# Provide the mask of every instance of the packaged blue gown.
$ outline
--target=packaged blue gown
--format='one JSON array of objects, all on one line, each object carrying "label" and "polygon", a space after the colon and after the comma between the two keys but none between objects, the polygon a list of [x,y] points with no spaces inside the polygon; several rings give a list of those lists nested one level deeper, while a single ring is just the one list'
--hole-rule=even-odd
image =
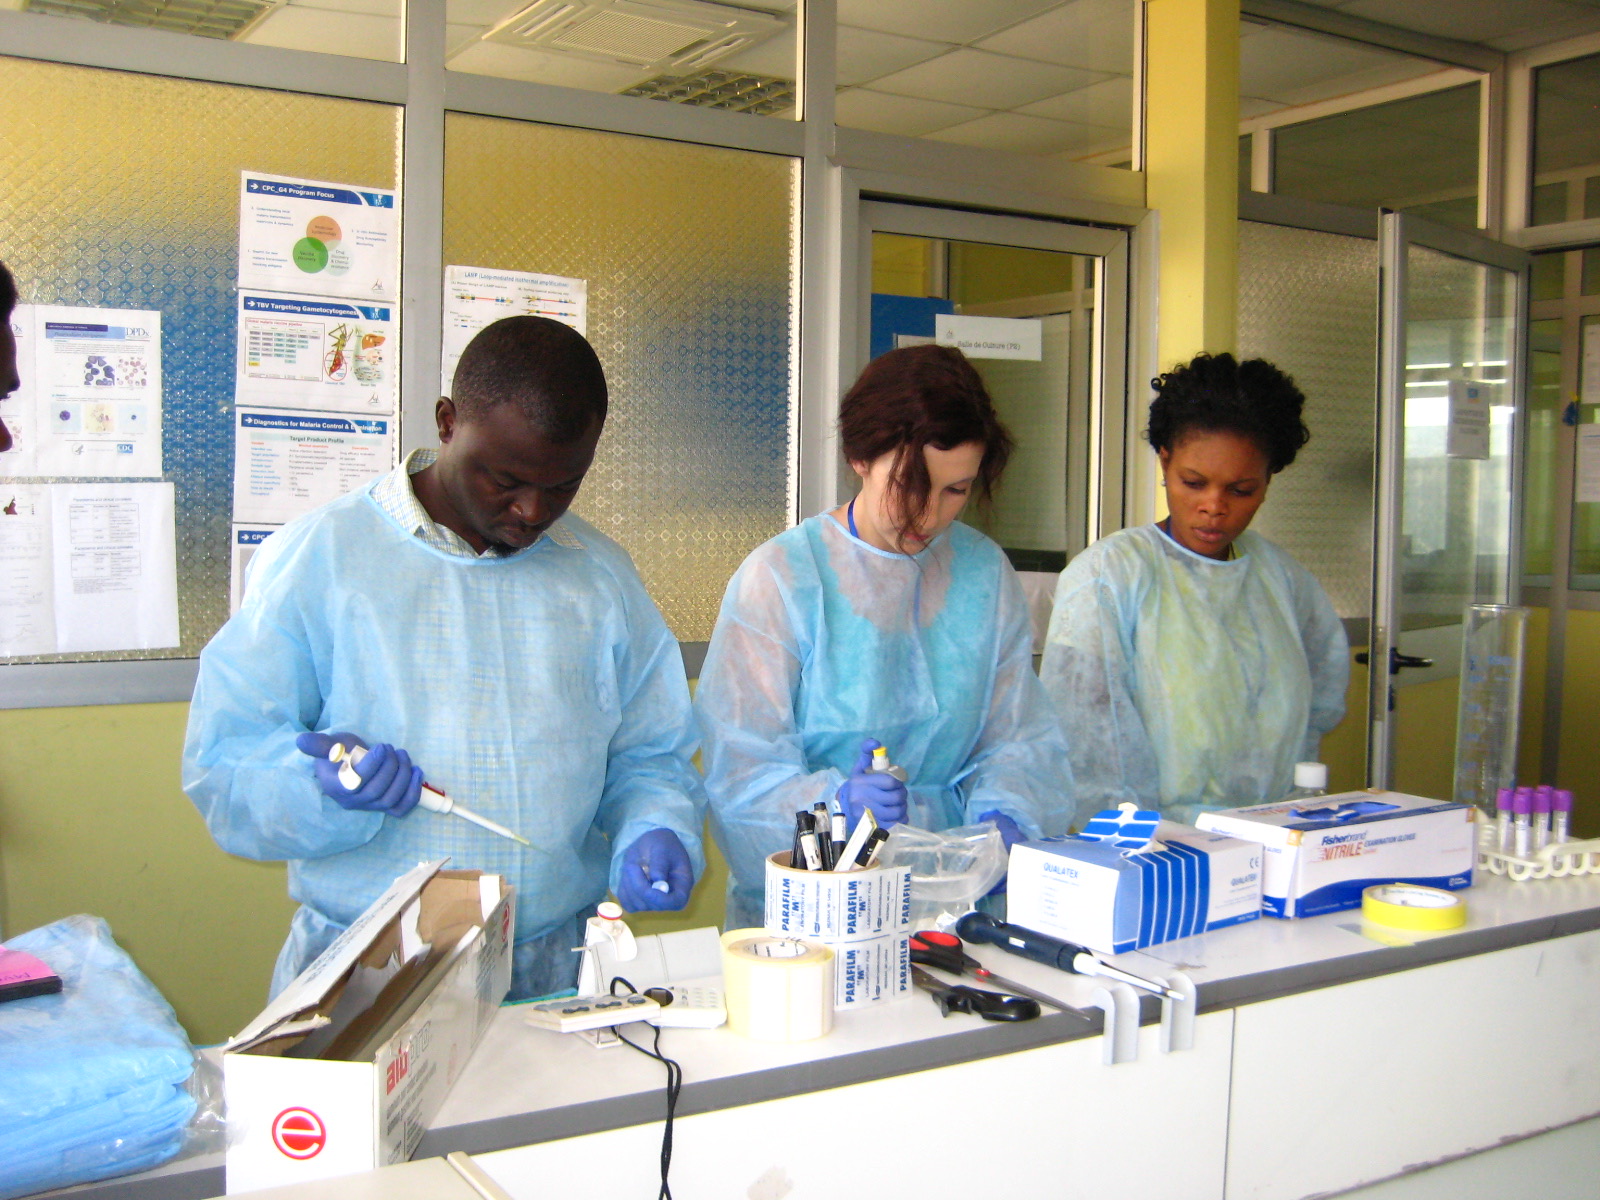
[{"label": "packaged blue gown", "polygon": [[[700,873],[704,793],[692,760],[695,742],[681,653],[624,551],[581,519],[567,514],[533,546],[508,556],[462,557],[425,545],[379,505],[366,486],[273,533],[254,555],[245,603],[202,652],[184,756],[184,787],[223,850],[249,858],[289,860],[289,892],[301,905],[273,979],[274,993],[287,984],[396,878],[424,859],[448,857],[453,867],[504,874],[517,890],[513,998],[570,986],[578,968],[573,938],[586,911],[603,899],[623,850],[650,828],[675,832]],[[406,749],[429,781],[466,806],[528,837],[528,848],[460,819],[417,808],[401,819],[343,808],[322,794],[294,738],[306,731],[346,732]]]},{"label": "packaged blue gown", "polygon": [[974,529],[958,523],[915,556],[878,551],[826,514],[810,518],[761,546],[746,559],[727,589],[695,696],[714,831],[731,867],[729,924],[761,924],[766,855],[791,847],[795,811],[832,799],[856,761],[863,737],[879,738],[908,774],[908,824],[936,831],[972,823],[987,811],[1005,812],[1029,835],[1063,833],[1071,816],[1068,769],[1061,733],[1032,666],[1032,635],[1021,586],[1000,548]]},{"label": "packaged blue gown", "polygon": [[1278,799],[1292,790],[1294,763],[1317,759],[1320,739],[1342,719],[1350,669],[1346,633],[1325,592],[1308,571],[1268,540],[1248,530],[1235,542],[1237,557],[1225,562],[1195,554],[1154,525],[1120,531],[1095,543],[1071,561],[1059,581],[1040,675],[1062,717],[1078,791],[1080,824],[1096,811],[1128,800],[1186,822],[1206,808],[1233,807]]},{"label": "packaged blue gown", "polygon": [[40,957],[62,978],[62,992],[0,1004],[0,1199],[146,1169],[176,1156],[197,1103],[185,1086],[195,1066],[192,1050],[168,1003],[115,943],[103,919],[76,915],[10,939],[6,945]]}]

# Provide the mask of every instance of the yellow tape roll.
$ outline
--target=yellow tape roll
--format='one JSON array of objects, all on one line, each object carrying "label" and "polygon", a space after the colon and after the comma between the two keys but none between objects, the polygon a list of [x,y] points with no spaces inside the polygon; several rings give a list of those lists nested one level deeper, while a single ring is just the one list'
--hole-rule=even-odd
[{"label": "yellow tape roll", "polygon": [[1443,931],[1461,927],[1466,923],[1467,909],[1464,900],[1454,892],[1413,884],[1395,883],[1368,887],[1363,893],[1362,908],[1364,917],[1375,924],[1392,928],[1420,931]]}]

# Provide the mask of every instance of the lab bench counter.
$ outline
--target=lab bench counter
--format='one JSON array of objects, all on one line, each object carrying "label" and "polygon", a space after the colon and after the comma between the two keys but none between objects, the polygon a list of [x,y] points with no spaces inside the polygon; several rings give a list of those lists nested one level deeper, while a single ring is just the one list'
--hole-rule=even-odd
[{"label": "lab bench counter", "polygon": [[[1161,1051],[1158,1001],[1144,999],[1137,1061],[1105,1067],[1094,983],[982,946],[970,950],[995,971],[1090,1011],[1089,1019],[1049,1010],[1037,1021],[999,1025],[963,1015],[942,1019],[926,994],[840,1016],[828,1038],[797,1044],[754,1043],[723,1030],[664,1030],[662,1049],[684,1065],[673,1174],[686,1196],[892,1196],[921,1183],[935,1196],[1008,1182],[1018,1195],[1198,1197],[1255,1200],[1336,1194],[1600,1115],[1600,877],[1517,884],[1495,877],[1464,893],[1470,914],[1463,929],[1403,945],[1382,944],[1364,932],[1359,910],[1288,922],[1268,918],[1120,956],[1110,961],[1148,977],[1181,970],[1198,984],[1199,1012],[1192,1050]],[[623,1046],[597,1050],[581,1039],[529,1027],[512,1005],[502,1009],[416,1152],[419,1158],[467,1150],[517,1199],[647,1194],[654,1178],[664,1104],[664,1068]],[[67,1192],[121,1200],[197,1200],[222,1192],[220,1163],[211,1157]],[[918,1142],[952,1147],[926,1166],[885,1150]],[[1026,1147],[1017,1157],[957,1153],[957,1146]],[[624,1027],[638,1041],[649,1027]]]}]

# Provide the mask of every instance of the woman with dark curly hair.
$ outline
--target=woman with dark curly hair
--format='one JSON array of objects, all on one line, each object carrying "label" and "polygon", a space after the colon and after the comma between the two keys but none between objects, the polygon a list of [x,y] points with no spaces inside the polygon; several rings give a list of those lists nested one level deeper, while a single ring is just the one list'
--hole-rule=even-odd
[{"label": "woman with dark curly hair", "polygon": [[[765,857],[792,845],[795,812],[824,802],[854,821],[868,808],[883,826],[902,820],[933,831],[993,819],[1007,839],[1064,831],[1072,813],[1060,727],[1032,667],[1030,622],[1020,584],[999,546],[956,519],[972,494],[987,495],[1003,470],[1012,445],[975,370],[955,348],[921,346],[892,351],[871,362],[840,404],[839,431],[843,454],[860,479],[860,493],[847,504],[806,520],[752,551],[729,584],[697,690],[696,709],[714,832],[730,863],[729,927],[761,923]],[[905,781],[870,769],[879,738],[907,774]]]},{"label": "woman with dark curly hair", "polygon": [[1199,810],[1274,801],[1292,790],[1294,763],[1317,758],[1320,739],[1342,719],[1349,668],[1347,636],[1325,592],[1309,572],[1267,539],[1246,530],[1267,496],[1271,478],[1291,463],[1310,436],[1301,416],[1305,398],[1289,376],[1265,360],[1203,354],[1157,379],[1147,435],[1159,458],[1170,515],[1156,524],[1121,531],[1097,542],[1073,560],[1059,580],[1042,668],[1043,681],[1060,711],[1071,754],[1080,818],[1128,800],[1191,823]]}]

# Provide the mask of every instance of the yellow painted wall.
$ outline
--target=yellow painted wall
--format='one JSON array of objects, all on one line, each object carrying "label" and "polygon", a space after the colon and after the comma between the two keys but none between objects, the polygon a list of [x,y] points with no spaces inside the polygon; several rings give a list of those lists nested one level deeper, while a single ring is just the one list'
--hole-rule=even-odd
[{"label": "yellow painted wall", "polygon": [[1600,836],[1600,735],[1596,731],[1596,718],[1600,713],[1600,612],[1569,610],[1567,614],[1564,687],[1562,694],[1562,719],[1559,745],[1560,767],[1557,785],[1574,790],[1574,829],[1580,836]]},{"label": "yellow painted wall", "polygon": [[180,757],[187,707],[184,703],[0,711],[0,923],[8,936],[78,912],[107,918],[117,939],[170,1001],[194,1042],[209,1045],[235,1032],[261,1008],[293,906],[286,896],[284,866],[233,858],[216,847],[198,814],[180,790]]}]

